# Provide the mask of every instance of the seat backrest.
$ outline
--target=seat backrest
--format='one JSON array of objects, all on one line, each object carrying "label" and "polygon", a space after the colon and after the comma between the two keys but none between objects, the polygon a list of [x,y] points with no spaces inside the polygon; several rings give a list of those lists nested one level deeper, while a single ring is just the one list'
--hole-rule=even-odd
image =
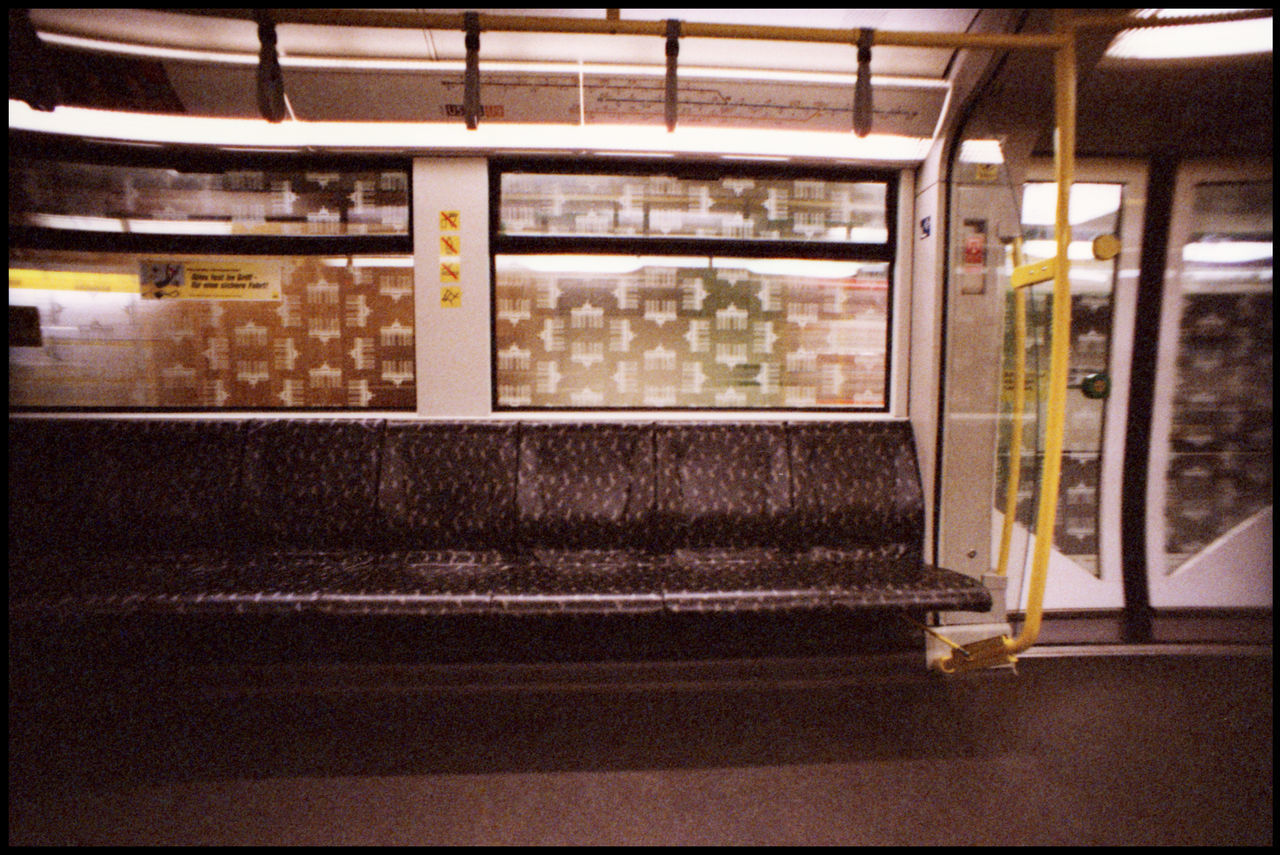
[{"label": "seat backrest", "polygon": [[325,419],[101,419],[11,418],[9,443],[10,551],[129,549],[168,550],[207,546],[249,549],[645,548],[663,550],[691,547],[880,548],[918,557],[923,544],[924,508],[912,429],[906,421],[782,423],[587,423],[441,422]]},{"label": "seat backrest", "polygon": [[791,470],[793,524],[809,545],[834,547],[897,546],[913,550],[917,556],[923,547],[924,504],[911,425],[905,421],[852,422],[834,423],[792,423],[788,428]]},{"label": "seat backrest", "polygon": [[10,551],[174,550],[223,544],[231,536],[243,442],[242,426],[236,422],[212,420],[11,418],[9,442]]},{"label": "seat backrest", "polygon": [[378,540],[377,498],[384,424],[383,420],[294,419],[254,419],[246,423],[241,509],[246,546],[304,550],[319,550],[363,546],[370,549]]},{"label": "seat backrest", "polygon": [[517,496],[520,543],[531,548],[641,548],[647,546],[653,517],[654,492],[653,429],[649,424],[524,424],[520,431]]},{"label": "seat backrest", "polygon": [[657,478],[657,537],[666,548],[699,547],[787,546],[790,533],[786,525],[791,503],[791,484],[785,427],[781,424],[751,424],[702,423],[659,426],[654,430]]},{"label": "seat backrest", "polygon": [[515,546],[518,429],[515,423],[449,423],[389,420],[386,427],[379,490],[379,508],[386,527],[386,547],[413,549],[506,549]]}]

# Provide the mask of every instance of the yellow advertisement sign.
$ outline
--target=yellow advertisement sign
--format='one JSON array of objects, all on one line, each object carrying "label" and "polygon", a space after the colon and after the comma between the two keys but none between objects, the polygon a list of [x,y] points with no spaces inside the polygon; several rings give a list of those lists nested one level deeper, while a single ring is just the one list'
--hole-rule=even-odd
[{"label": "yellow advertisement sign", "polygon": [[282,266],[280,261],[181,261],[145,260],[140,263],[140,288],[143,299],[246,300],[277,301],[281,299]]},{"label": "yellow advertisement sign", "polygon": [[23,289],[137,294],[139,290],[139,278],[131,274],[105,273],[86,271],[63,271],[9,268],[9,287]]}]

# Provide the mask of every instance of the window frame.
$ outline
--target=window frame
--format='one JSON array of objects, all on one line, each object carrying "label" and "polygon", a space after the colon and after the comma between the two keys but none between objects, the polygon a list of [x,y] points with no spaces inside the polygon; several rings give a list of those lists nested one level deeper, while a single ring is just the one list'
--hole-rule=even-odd
[{"label": "window frame", "polygon": [[[491,412],[516,414],[656,412],[678,414],[744,413],[759,417],[791,413],[818,413],[847,415],[888,414],[894,412],[894,373],[896,278],[899,272],[899,219],[900,171],[888,168],[688,160],[657,158],[568,158],[553,156],[489,157],[490,315]],[[576,406],[566,404],[550,406],[500,404],[499,399],[499,367],[497,327],[497,258],[501,255],[556,255],[560,254],[673,256],[700,256],[708,258],[790,258],[795,260],[878,263],[887,264],[883,388],[883,402],[875,406],[779,406],[759,407],[606,405]],[[648,177],[661,174],[689,180],[716,180],[727,177],[772,180],[811,180],[847,183],[872,182],[884,185],[886,240],[882,243],[788,239],[743,239],[739,238],[575,235],[504,235],[501,229],[502,175],[517,172]]]},{"label": "window frame", "polygon": [[[114,254],[283,257],[399,255],[414,258],[413,159],[410,155],[321,153],[293,151],[236,151],[191,145],[144,146],[58,138],[27,132],[9,133],[9,159],[36,160],[215,173],[234,170],[291,171],[399,171],[405,174],[408,215],[404,234],[306,235],[218,235],[114,232],[9,224],[9,249]],[[416,405],[391,410],[345,406],[231,406],[227,407],[107,405],[9,405],[10,412],[111,413],[175,414],[205,416],[239,412],[294,414],[325,413],[362,416],[380,412],[416,413]]]}]

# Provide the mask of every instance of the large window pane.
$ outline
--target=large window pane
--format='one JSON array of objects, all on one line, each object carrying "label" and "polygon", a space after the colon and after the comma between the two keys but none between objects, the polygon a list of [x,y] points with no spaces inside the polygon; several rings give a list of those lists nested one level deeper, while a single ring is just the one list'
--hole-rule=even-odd
[{"label": "large window pane", "polygon": [[594,235],[620,237],[682,237],[742,240],[790,240],[884,244],[889,239],[886,218],[886,183],[749,177],[742,176],[700,179],[660,175],[548,174],[509,172],[502,175],[499,234],[541,236]]},{"label": "large window pane", "polygon": [[723,165],[674,165],[632,162],[609,174],[571,162],[525,161],[493,168],[497,198],[492,244],[495,255],[494,351],[496,384],[493,401],[498,408],[868,409],[887,410],[895,182],[891,175],[827,170],[811,173],[754,166],[733,170]]},{"label": "large window pane", "polygon": [[777,259],[596,255],[500,255],[496,257],[495,353],[497,369],[496,405],[503,408],[883,408],[887,398],[887,369],[889,269],[888,263]]},{"label": "large window pane", "polygon": [[10,159],[10,224],[89,231],[206,235],[296,235],[301,236],[408,235],[408,175],[405,170],[239,169],[205,172],[141,166],[120,166],[27,159]]},{"label": "large window pane", "polygon": [[1195,225],[1181,251],[1180,310],[1167,476],[1165,570],[1169,575],[1228,532],[1272,504],[1272,359],[1273,277],[1272,183],[1268,182],[1206,182],[1195,186],[1192,209]]},{"label": "large window pane", "polygon": [[[10,304],[9,406],[55,407],[412,409],[415,405],[412,257],[260,257],[169,255],[28,250],[10,250]],[[176,269],[225,271],[241,268],[270,281],[259,295],[243,289],[228,297],[199,298],[199,290],[158,298],[143,295],[140,277],[148,264]],[[15,318],[23,334],[14,341]]]}]

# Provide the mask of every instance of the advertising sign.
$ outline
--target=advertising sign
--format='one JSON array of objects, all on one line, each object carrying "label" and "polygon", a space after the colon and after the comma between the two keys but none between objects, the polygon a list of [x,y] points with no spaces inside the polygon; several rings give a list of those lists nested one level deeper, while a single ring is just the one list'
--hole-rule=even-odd
[{"label": "advertising sign", "polygon": [[190,261],[145,260],[140,263],[140,280],[141,296],[145,299],[245,300],[280,301],[281,295],[282,268],[280,261]]}]

